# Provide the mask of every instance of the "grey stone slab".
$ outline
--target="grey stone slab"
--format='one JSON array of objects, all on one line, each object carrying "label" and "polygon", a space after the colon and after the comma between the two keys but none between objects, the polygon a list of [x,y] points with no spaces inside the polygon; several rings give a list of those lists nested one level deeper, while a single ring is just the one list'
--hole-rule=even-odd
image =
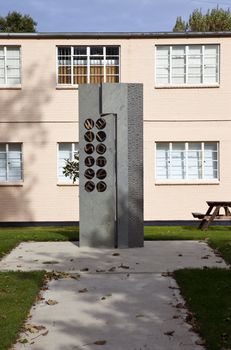
[{"label": "grey stone slab", "polygon": [[[39,333],[49,331],[47,335],[36,338],[39,334],[21,334],[22,338],[26,338],[29,342],[23,346],[23,349],[40,350],[89,350],[94,349],[117,350],[193,350],[201,350],[201,347],[195,345],[195,341],[198,339],[197,335],[189,331],[189,327],[184,321],[186,309],[178,309],[174,306],[181,301],[175,290],[168,287],[176,287],[173,281],[169,278],[163,277],[159,274],[152,274],[144,275],[140,274],[104,275],[98,275],[84,274],[79,281],[63,279],[49,283],[49,289],[42,294],[45,300],[40,302],[31,312],[33,318],[29,319],[29,324],[42,325],[47,328]],[[51,307],[45,303],[49,299],[55,300],[59,303]],[[105,346],[94,345],[94,341],[105,340]],[[21,350],[23,345],[17,344],[14,349]],[[173,332],[173,336],[167,336],[166,332]],[[78,293],[84,288],[88,290],[84,293]]]},{"label": "grey stone slab", "polygon": [[[65,271],[80,272],[81,269],[88,268],[88,272],[95,273],[98,269],[108,273],[111,268],[115,268],[114,273],[120,273],[126,271],[137,273],[143,272],[147,273],[152,272],[172,271],[178,269],[188,267],[202,267],[204,266],[211,267],[215,266],[220,267],[226,267],[225,262],[220,258],[214,255],[213,251],[205,242],[191,241],[157,241],[153,242],[146,242],[143,249],[138,248],[126,249],[109,249],[79,248],[78,243],[68,242],[44,242],[22,243],[7,256],[0,261],[0,270],[39,270],[44,269],[48,271],[54,270]],[[129,269],[123,268],[123,266],[129,266]],[[117,257],[112,254],[119,254]]]}]

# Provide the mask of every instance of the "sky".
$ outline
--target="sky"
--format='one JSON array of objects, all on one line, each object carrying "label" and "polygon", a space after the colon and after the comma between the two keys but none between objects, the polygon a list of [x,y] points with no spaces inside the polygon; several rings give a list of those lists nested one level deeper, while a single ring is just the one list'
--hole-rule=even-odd
[{"label": "sky", "polygon": [[231,8],[231,0],[154,0],[0,0],[0,16],[5,16],[11,11],[17,11],[23,14],[29,14],[37,23],[37,31],[40,32],[161,32],[172,31],[177,16],[182,16],[183,19],[187,20],[190,13],[196,8],[201,8],[202,12],[206,12],[208,8],[213,8],[218,5],[223,9]]}]

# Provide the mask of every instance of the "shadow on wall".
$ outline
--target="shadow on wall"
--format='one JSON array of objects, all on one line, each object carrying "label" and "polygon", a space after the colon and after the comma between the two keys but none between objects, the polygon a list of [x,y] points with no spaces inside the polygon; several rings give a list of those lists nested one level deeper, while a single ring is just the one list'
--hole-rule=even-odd
[{"label": "shadow on wall", "polygon": [[[38,75],[38,65],[34,65],[23,71],[22,82],[22,89],[18,90],[10,89],[1,91],[0,100],[0,143],[5,143],[14,142],[22,144],[23,160],[23,186],[15,186],[4,184],[0,187],[0,222],[15,221],[33,221],[33,210],[31,209],[30,194],[32,187],[36,186],[38,177],[35,173],[30,172],[30,167],[36,163],[36,152],[32,152],[36,148],[42,151],[46,144],[47,140],[47,132],[43,122],[43,111],[46,105],[50,102],[51,98],[50,89],[54,87],[54,77],[50,75],[49,79],[42,77],[35,82],[34,76]],[[26,82],[25,87],[23,82]]]}]

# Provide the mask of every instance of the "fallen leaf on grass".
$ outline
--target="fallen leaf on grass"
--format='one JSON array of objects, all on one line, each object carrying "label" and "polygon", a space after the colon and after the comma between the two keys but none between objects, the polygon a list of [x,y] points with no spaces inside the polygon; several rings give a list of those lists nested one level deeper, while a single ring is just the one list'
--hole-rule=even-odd
[{"label": "fallen leaf on grass", "polygon": [[49,261],[44,261],[43,264],[59,264],[59,261],[54,261],[56,260],[52,261],[53,260]]},{"label": "fallen leaf on grass", "polygon": [[96,272],[105,272],[105,270],[101,269],[96,269]]},{"label": "fallen leaf on grass", "polygon": [[46,304],[51,305],[55,305],[59,303],[55,300],[50,299],[46,301]]},{"label": "fallen leaf on grass", "polygon": [[113,253],[112,256],[120,256],[120,254],[118,253]]},{"label": "fallen leaf on grass", "polygon": [[141,318],[146,316],[142,314],[138,314],[137,316],[136,314],[136,318]]},{"label": "fallen leaf on grass", "polygon": [[80,269],[81,272],[85,272],[89,271],[89,268],[84,268]]},{"label": "fallen leaf on grass", "polygon": [[84,289],[81,289],[77,292],[81,293],[85,293],[88,292],[88,289],[86,288],[82,288]]}]

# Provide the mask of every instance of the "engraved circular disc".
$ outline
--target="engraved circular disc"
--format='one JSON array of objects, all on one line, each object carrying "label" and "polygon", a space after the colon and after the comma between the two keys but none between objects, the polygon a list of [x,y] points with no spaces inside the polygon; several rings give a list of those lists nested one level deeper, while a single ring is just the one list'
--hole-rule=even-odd
[{"label": "engraved circular disc", "polygon": [[106,125],[106,120],[103,118],[99,118],[96,122],[96,127],[100,130],[104,129]]},{"label": "engraved circular disc", "polygon": [[84,149],[85,153],[90,154],[92,154],[93,153],[95,148],[93,144],[88,143],[88,144],[85,145]]},{"label": "engraved circular disc", "polygon": [[97,153],[102,155],[103,154],[106,152],[106,145],[105,145],[101,143],[96,146],[96,151]]},{"label": "engraved circular disc", "polygon": [[88,130],[91,130],[94,126],[94,121],[93,120],[89,118],[90,119],[86,119],[84,123],[84,127]]},{"label": "engraved circular disc", "polygon": [[103,131],[99,131],[96,135],[96,137],[97,141],[102,142],[104,142],[106,138],[106,133]]},{"label": "engraved circular disc", "polygon": [[105,182],[101,181],[97,183],[96,187],[98,192],[104,192],[107,188],[107,186]]},{"label": "engraved circular disc", "polygon": [[91,131],[87,131],[84,135],[84,137],[85,141],[90,142],[92,142],[94,139],[94,133]]},{"label": "engraved circular disc", "polygon": [[94,165],[95,161],[95,159],[91,156],[87,156],[89,157],[86,157],[84,161],[85,165],[85,166],[90,167]]},{"label": "engraved circular disc", "polygon": [[101,180],[105,179],[107,175],[107,174],[106,170],[102,169],[98,169],[100,170],[97,170],[96,177]]},{"label": "engraved circular disc", "polygon": [[95,173],[93,169],[89,168],[85,171],[84,176],[88,179],[92,179],[95,175]]},{"label": "engraved circular disc", "polygon": [[91,192],[95,189],[95,185],[94,182],[90,181],[87,181],[85,184],[85,189],[87,192]]},{"label": "engraved circular disc", "polygon": [[101,156],[97,158],[96,161],[96,165],[100,167],[104,167],[105,166],[107,162],[105,157]]}]

